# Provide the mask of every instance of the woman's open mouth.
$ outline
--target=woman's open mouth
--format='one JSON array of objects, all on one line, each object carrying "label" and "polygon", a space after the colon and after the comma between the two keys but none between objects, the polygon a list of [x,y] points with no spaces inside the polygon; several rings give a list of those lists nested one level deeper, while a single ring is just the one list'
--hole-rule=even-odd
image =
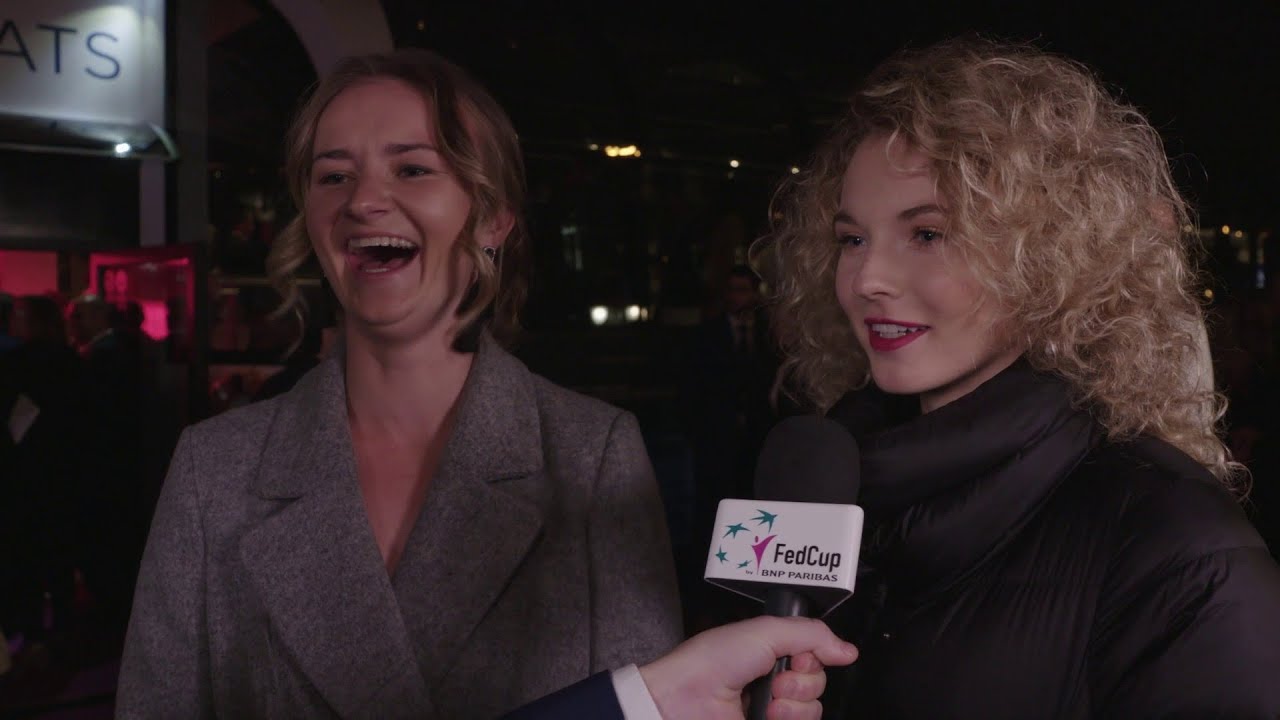
[{"label": "woman's open mouth", "polygon": [[347,246],[347,255],[354,269],[359,273],[374,274],[388,273],[402,268],[419,255],[421,250],[416,244],[402,238],[391,236],[371,236],[349,239]]}]

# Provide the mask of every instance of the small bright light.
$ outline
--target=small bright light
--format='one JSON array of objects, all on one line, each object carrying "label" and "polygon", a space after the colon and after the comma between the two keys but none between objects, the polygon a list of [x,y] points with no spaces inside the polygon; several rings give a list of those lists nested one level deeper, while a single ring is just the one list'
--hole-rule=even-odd
[{"label": "small bright light", "polygon": [[1234,237],[1238,238],[1242,238],[1244,237],[1244,233],[1240,230],[1236,230],[1234,233]]},{"label": "small bright light", "polygon": [[797,174],[800,172],[800,168],[795,166],[794,166],[790,169],[791,174]]},{"label": "small bright light", "polygon": [[416,24],[417,30],[421,31],[425,30],[425,20],[419,19]]},{"label": "small bright light", "polygon": [[590,318],[592,323],[597,326],[602,325],[608,320],[609,312],[607,307],[603,306],[593,306],[590,310]]},{"label": "small bright light", "polygon": [[729,162],[730,167],[734,168],[738,168],[740,165],[739,161],[735,159],[731,159]]},{"label": "small bright light", "polygon": [[640,319],[647,321],[649,318],[649,312],[648,308],[641,308],[640,313]]},{"label": "small bright light", "polygon": [[1224,225],[1221,229],[1222,234],[1226,235],[1230,235],[1231,229],[1229,225]]},{"label": "small bright light", "polygon": [[590,143],[587,148],[591,151],[598,151],[600,146],[596,143]]},{"label": "small bright light", "polygon": [[[641,153],[639,148],[635,144],[624,146],[608,145],[604,146],[604,152],[609,157],[639,157]],[[588,147],[595,148],[595,143]]]},{"label": "small bright light", "polygon": [[1206,299],[1211,300],[1214,298],[1214,293],[1212,289],[1204,289],[1203,295]]},{"label": "small bright light", "polygon": [[641,317],[641,308],[637,305],[630,305],[625,308],[625,317],[628,322],[637,322]]},{"label": "small bright light", "polygon": [[132,148],[130,144],[126,142],[120,142],[115,145],[114,150],[117,155],[122,155],[126,154],[130,152]]}]

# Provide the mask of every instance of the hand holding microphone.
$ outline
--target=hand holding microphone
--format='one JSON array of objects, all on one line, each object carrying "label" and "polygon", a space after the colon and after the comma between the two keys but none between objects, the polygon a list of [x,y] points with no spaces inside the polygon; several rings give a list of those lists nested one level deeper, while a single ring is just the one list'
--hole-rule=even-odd
[{"label": "hand holding microphone", "polygon": [[779,657],[793,656],[792,669],[772,679],[773,696],[766,715],[772,720],[818,720],[822,707],[817,701],[825,686],[824,666],[848,665],[857,657],[856,648],[836,637],[822,621],[800,618],[761,617],[704,631],[682,644],[669,654],[639,669],[663,720],[740,720],[743,716],[743,689],[751,682],[768,673]]},{"label": "hand holding microphone", "polygon": [[826,685],[824,666],[846,666],[858,657],[854,646],[841,640],[821,621],[799,618],[760,617],[711,629],[698,634],[659,659],[638,668],[633,665],[596,675],[505,714],[504,720],[564,720],[586,717],[614,720],[743,720],[746,709],[744,687],[769,672],[779,657],[794,656],[793,668],[773,680],[774,695],[766,709],[770,720],[819,720],[823,711],[819,699]]},{"label": "hand holding microphone", "polygon": [[[813,416],[786,419],[770,433],[759,461],[756,480],[757,500],[726,499],[720,503],[705,575],[708,581],[764,602],[767,616],[714,628],[689,639],[667,655],[639,669],[639,675],[614,675],[613,699],[592,704],[579,698],[590,693],[589,680],[551,695],[512,713],[511,718],[603,717],[598,704],[623,704],[626,717],[660,717],[664,720],[740,720],[746,711],[753,720],[817,720],[823,712],[819,700],[827,682],[823,666],[847,665],[857,658],[856,648],[836,637],[823,622],[808,617],[821,617],[853,594],[862,531],[863,511],[853,503],[858,491],[859,458],[853,439],[839,424]],[[632,682],[642,685],[637,699]],[[749,703],[742,692],[750,685]]]},{"label": "hand holding microphone", "polygon": [[[764,602],[766,615],[821,617],[853,594],[864,513],[854,504],[859,488],[859,455],[853,438],[841,425],[821,417],[792,417],[778,424],[767,438],[756,469],[756,500],[724,499],[720,504],[705,573],[707,581]],[[770,674],[751,686],[750,719],[764,720],[773,692],[773,682],[790,667],[785,656],[778,660]]]}]

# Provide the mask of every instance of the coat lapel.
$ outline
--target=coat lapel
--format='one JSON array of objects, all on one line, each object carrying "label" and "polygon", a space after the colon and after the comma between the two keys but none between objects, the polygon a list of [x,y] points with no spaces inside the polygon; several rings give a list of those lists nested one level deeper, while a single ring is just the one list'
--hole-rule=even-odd
[{"label": "coat lapel", "polygon": [[442,681],[460,649],[501,593],[542,530],[539,495],[545,486],[540,480],[543,462],[540,424],[532,377],[528,370],[486,335],[482,339],[458,405],[453,432],[392,582],[403,619],[415,644],[418,664],[430,688]]},{"label": "coat lapel", "polygon": [[242,536],[241,556],[258,594],[264,601],[274,636],[340,717],[398,717],[431,715],[427,691],[360,497],[347,419],[342,364],[336,353],[301,380],[297,388],[283,399],[270,431],[256,488],[262,497],[283,502],[280,508]]}]

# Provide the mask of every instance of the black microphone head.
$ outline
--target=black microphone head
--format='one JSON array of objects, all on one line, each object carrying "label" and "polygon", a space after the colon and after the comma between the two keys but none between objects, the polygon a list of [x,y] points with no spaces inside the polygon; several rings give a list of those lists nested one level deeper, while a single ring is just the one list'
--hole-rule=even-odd
[{"label": "black microphone head", "polygon": [[860,488],[860,465],[858,448],[852,435],[836,421],[816,416],[794,416],[777,423],[766,438],[756,466],[755,481],[756,498],[764,500],[854,505]]}]

